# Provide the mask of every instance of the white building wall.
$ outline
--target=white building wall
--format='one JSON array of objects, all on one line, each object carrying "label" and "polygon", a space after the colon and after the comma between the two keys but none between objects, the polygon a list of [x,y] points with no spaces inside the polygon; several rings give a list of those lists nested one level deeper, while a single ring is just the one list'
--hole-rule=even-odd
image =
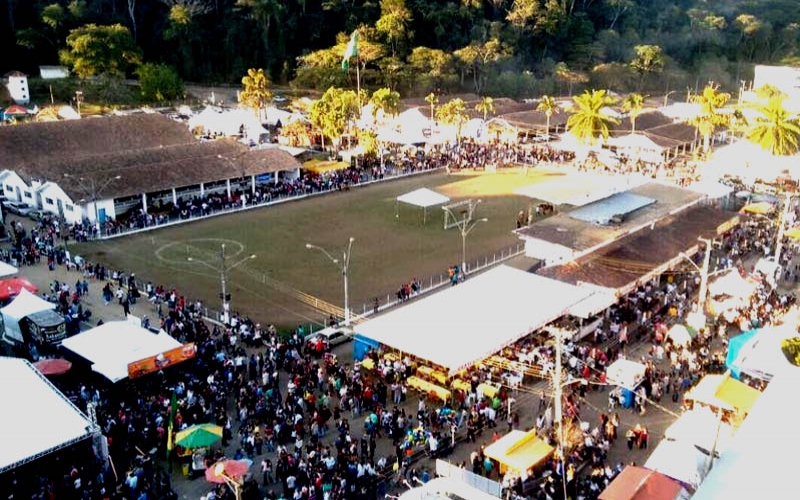
[{"label": "white building wall", "polygon": [[57,185],[52,183],[48,183],[39,190],[38,195],[41,210],[45,212],[53,214],[57,216],[62,217],[69,223],[79,222],[82,217],[81,208],[76,206],[72,199]]},{"label": "white building wall", "polygon": [[9,200],[18,201],[34,205],[35,201],[32,188],[14,172],[10,172],[2,181],[2,187],[3,195]]},{"label": "white building wall", "polygon": [[25,105],[30,102],[30,95],[27,76],[20,73],[12,73],[8,78],[7,88],[12,99],[16,104]]},{"label": "white building wall", "polygon": [[116,217],[114,199],[106,199],[104,200],[98,200],[96,203],[97,206],[95,211],[95,203],[89,202],[82,206],[82,216],[95,224],[98,221],[96,215],[102,220],[102,212],[105,211],[105,216],[106,220],[109,218],[115,219]]}]

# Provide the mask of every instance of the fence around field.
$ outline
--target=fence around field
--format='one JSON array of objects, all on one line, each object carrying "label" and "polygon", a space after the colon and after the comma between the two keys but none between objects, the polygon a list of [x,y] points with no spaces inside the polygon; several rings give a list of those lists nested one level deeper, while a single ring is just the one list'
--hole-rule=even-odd
[{"label": "fence around field", "polygon": [[[89,239],[109,240],[177,225],[240,212],[263,207],[268,207],[292,201],[296,201],[342,191],[337,187],[310,192],[301,192],[297,194],[285,195],[280,195],[265,201],[218,210],[205,215],[193,216],[186,218],[172,218],[167,222],[154,224],[149,226],[132,228],[123,227],[113,228],[111,232],[105,231],[99,236],[90,235]],[[367,180],[361,180],[356,183],[347,185],[346,189],[353,189],[378,183],[390,181],[418,175],[433,173],[444,169],[444,167],[410,169],[403,168],[395,173],[385,173],[381,178],[372,178],[371,174],[366,175]]]},{"label": "fence around field", "polygon": [[[351,312],[354,322],[366,319],[375,314],[386,311],[394,307],[446,286],[451,286],[451,280],[445,272],[420,281],[421,286],[420,290],[405,301],[399,300],[396,292],[378,295],[378,305],[376,309],[374,301],[363,303],[359,306],[351,306]],[[338,318],[343,318],[344,314],[343,307],[331,303],[276,281],[263,272],[252,270],[242,266],[243,270],[249,277],[258,282],[269,286],[295,299],[299,302],[326,315],[332,315]],[[510,259],[524,254],[524,243],[515,245],[467,263],[466,276],[481,272]],[[205,306],[202,314],[211,322],[222,323],[222,315],[219,310]],[[324,322],[308,324],[309,331],[317,330]]]}]

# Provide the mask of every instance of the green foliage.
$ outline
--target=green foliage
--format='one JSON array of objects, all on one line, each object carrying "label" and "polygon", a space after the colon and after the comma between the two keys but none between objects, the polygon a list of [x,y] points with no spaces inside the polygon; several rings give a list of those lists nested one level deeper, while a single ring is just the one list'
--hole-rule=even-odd
[{"label": "green foliage", "polygon": [[359,99],[355,91],[334,87],[330,87],[321,98],[313,102],[309,110],[309,118],[311,122],[323,135],[331,140],[337,149],[341,137],[345,132],[350,122],[356,117],[360,110]]},{"label": "green foliage", "polygon": [[450,125],[456,127],[457,138],[460,140],[462,127],[470,119],[466,112],[466,105],[463,99],[455,98],[440,106],[436,113],[436,117],[438,121],[446,125]]},{"label": "green foliage", "polygon": [[266,117],[261,113],[266,111],[266,107],[272,99],[272,92],[269,90],[270,82],[264,70],[251,68],[247,72],[241,81],[243,88],[239,94],[239,99],[242,104],[253,110],[256,115],[260,120]]},{"label": "green foliage", "polygon": [[171,67],[163,64],[145,63],[136,70],[136,74],[139,79],[139,85],[142,98],[145,102],[152,102],[161,103],[183,98],[184,96],[184,84],[177,72]]},{"label": "green foliage", "polygon": [[759,114],[748,133],[748,139],[770,153],[775,156],[785,156],[797,153],[800,139],[800,127],[797,115],[786,110],[784,106],[785,96],[777,94],[769,97],[766,104],[756,104],[755,108]]},{"label": "green foliage", "polygon": [[[349,35],[357,29],[360,37],[358,65],[362,86],[372,89],[382,87],[413,94],[470,92],[517,97],[532,97],[544,93],[573,94],[589,88],[611,88],[619,92],[662,92],[713,80],[726,89],[737,88],[740,79],[749,79],[752,64],[800,64],[800,2],[788,0],[644,2],[632,0],[488,0],[429,1],[423,0],[325,0],[321,2],[268,0],[43,0],[32,1],[8,0],[6,37],[0,40],[6,70],[17,69],[32,73],[39,64],[53,64],[60,56],[83,77],[107,72],[129,76],[146,53],[149,62],[171,64],[187,81],[236,82],[247,68],[261,67],[273,81],[320,89],[355,86],[355,66],[343,74],[339,66]],[[142,52],[125,42],[122,51],[106,41],[121,41],[109,33],[94,33],[84,39],[88,54],[78,53],[76,32],[87,32],[86,22],[98,27],[135,26],[135,40]],[[118,61],[108,65],[97,60]]]},{"label": "green foliage", "polygon": [[545,113],[546,119],[546,130],[549,134],[550,128],[550,123],[551,117],[559,111],[560,107],[556,99],[548,95],[544,95],[539,101],[537,105],[536,110]]},{"label": "green foliage", "polygon": [[630,93],[623,101],[622,106],[622,110],[628,114],[631,120],[631,134],[635,133],[636,119],[643,110],[645,97],[641,94],[637,93]]},{"label": "green foliage", "polygon": [[61,63],[71,67],[72,71],[81,78],[85,78],[101,75],[123,78],[127,75],[129,71],[141,64],[141,51],[136,45],[128,29],[119,24],[107,26],[89,24],[70,31],[67,39],[67,48],[60,52]]},{"label": "green foliage", "polygon": [[725,106],[730,98],[730,94],[718,90],[720,87],[712,82],[705,86],[701,94],[691,96],[691,102],[695,103],[700,105],[700,113],[690,121],[696,127],[698,131],[704,138],[704,145],[703,150],[708,153],[710,145],[710,137],[718,127],[725,126],[728,122],[728,116],[720,113],[720,109]]},{"label": "green foliage", "polygon": [[377,111],[382,110],[387,115],[395,115],[399,112],[400,100],[400,95],[397,91],[393,91],[388,88],[382,88],[375,91],[372,95],[369,101],[373,106],[373,117],[377,116]]},{"label": "green foliage", "polygon": [[783,353],[786,357],[789,362],[796,366],[800,366],[800,337],[792,337],[794,338],[784,339],[781,343],[781,348]]},{"label": "green foliage", "polygon": [[495,111],[494,101],[492,97],[484,96],[475,106],[475,110],[483,115],[483,119],[485,122],[489,113],[494,113]]},{"label": "green foliage", "polygon": [[587,144],[595,144],[598,138],[608,139],[609,133],[609,125],[619,121],[601,112],[603,108],[614,105],[616,101],[603,90],[585,91],[582,95],[573,97],[574,109],[567,122],[568,130],[581,142]]}]

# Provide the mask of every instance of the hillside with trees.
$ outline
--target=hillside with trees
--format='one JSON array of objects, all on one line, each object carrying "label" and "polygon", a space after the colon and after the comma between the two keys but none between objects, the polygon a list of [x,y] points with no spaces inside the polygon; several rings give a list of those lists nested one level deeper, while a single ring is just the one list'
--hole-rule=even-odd
[{"label": "hillside with trees", "polygon": [[[549,94],[571,94],[587,88],[606,88],[622,92],[650,93],[701,89],[710,79],[728,90],[735,90],[740,80],[751,78],[753,63],[800,64],[800,1],[791,0],[347,0],[2,0],[0,15],[3,71],[19,70],[36,75],[38,65],[67,64],[78,77],[136,77],[142,64],[149,63],[148,75],[156,68],[170,67],[185,81],[208,83],[238,83],[249,68],[265,68],[267,79],[278,84],[325,90],[331,86],[354,86],[357,68],[364,88],[387,87],[407,95],[467,91],[479,94],[521,98]],[[358,30],[358,56],[345,72],[340,64],[354,30]]]}]

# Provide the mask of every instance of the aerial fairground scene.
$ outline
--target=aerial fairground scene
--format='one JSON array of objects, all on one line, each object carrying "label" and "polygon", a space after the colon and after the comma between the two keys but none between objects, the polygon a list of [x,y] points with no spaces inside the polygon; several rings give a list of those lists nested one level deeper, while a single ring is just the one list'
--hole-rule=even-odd
[{"label": "aerial fairground scene", "polygon": [[793,453],[800,444],[800,142],[800,3],[796,0],[376,0],[0,0],[0,377],[0,500],[734,500],[797,498]]}]

